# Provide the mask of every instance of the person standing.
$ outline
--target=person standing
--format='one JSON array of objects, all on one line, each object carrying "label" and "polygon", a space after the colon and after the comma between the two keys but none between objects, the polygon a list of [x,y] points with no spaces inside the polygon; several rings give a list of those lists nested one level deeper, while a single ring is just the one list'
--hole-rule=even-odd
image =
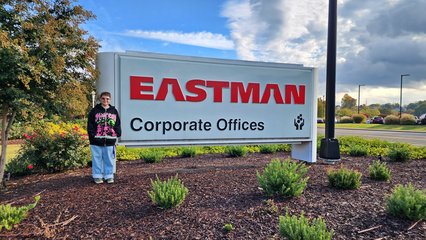
[{"label": "person standing", "polygon": [[104,180],[108,183],[114,183],[115,165],[115,155],[117,138],[121,136],[121,124],[118,111],[114,106],[110,105],[111,95],[109,92],[102,92],[100,95],[100,104],[97,104],[89,113],[87,125],[87,130],[89,138],[92,157],[92,176],[95,183],[99,184],[104,182]]}]

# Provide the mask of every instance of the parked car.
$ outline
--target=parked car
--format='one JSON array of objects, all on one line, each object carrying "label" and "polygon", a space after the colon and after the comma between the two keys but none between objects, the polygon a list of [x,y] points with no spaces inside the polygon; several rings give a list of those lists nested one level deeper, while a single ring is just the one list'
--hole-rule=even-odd
[{"label": "parked car", "polygon": [[421,124],[421,121],[419,117],[415,116],[414,116],[416,123],[417,124]]},{"label": "parked car", "polygon": [[379,116],[376,116],[372,118],[372,123],[375,124],[383,124],[384,122],[384,118]]},{"label": "parked car", "polygon": [[324,123],[324,120],[321,118],[317,118],[317,123]]},{"label": "parked car", "polygon": [[419,118],[420,123],[418,124],[421,124],[426,125],[426,113],[424,114],[422,114]]}]

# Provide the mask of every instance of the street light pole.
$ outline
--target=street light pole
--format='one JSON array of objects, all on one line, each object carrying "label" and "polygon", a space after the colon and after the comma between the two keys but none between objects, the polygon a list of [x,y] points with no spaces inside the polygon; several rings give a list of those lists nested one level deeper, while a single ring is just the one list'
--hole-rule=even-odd
[{"label": "street light pole", "polygon": [[335,139],[335,108],[336,74],[336,53],[337,31],[337,0],[329,0],[328,25],[327,48],[327,55],[326,78],[326,111],[325,134],[325,138],[321,139],[320,152],[319,157],[326,160],[326,162],[332,163],[340,160],[340,152],[339,143],[337,139]]},{"label": "street light pole", "polygon": [[92,98],[92,108],[94,108],[95,104],[95,100],[96,92],[94,90],[91,92]]},{"label": "street light pole", "polygon": [[362,86],[366,86],[364,85],[359,85],[358,92],[358,113],[359,115],[360,103],[360,87]]},{"label": "street light pole", "polygon": [[401,75],[400,90],[400,117],[399,115],[401,121],[402,111],[402,89],[403,77],[406,76],[410,76],[410,74],[403,74]]}]

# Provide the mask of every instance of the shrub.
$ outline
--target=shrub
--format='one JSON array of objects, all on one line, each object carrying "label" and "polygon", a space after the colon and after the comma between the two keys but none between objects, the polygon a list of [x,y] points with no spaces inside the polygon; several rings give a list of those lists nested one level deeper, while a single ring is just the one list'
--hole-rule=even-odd
[{"label": "shrub", "polygon": [[384,120],[384,124],[389,125],[395,125],[400,124],[400,121],[399,116],[391,115],[389,115],[385,117]]},{"label": "shrub", "polygon": [[257,171],[257,176],[259,184],[265,193],[270,196],[276,194],[283,196],[300,196],[306,187],[309,177],[305,177],[307,174],[309,168],[302,163],[297,163],[293,162],[289,159],[282,161],[278,159],[273,159],[266,167],[262,175]]},{"label": "shrub", "polygon": [[124,146],[117,146],[116,151],[116,159],[119,160],[136,160],[141,159],[141,149],[135,148],[128,148]]},{"label": "shrub", "polygon": [[369,167],[370,178],[380,181],[386,181],[390,180],[391,176],[391,171],[387,166],[385,162],[381,162],[377,160],[375,161],[373,161],[373,162]]},{"label": "shrub", "polygon": [[393,147],[389,150],[388,155],[388,156],[392,161],[403,162],[408,161],[410,158],[410,152],[409,148],[405,146],[400,146],[402,147]]},{"label": "shrub", "polygon": [[144,162],[149,163],[156,163],[161,162],[164,158],[164,153],[160,151],[153,150],[151,151],[141,153],[140,158],[144,160]]},{"label": "shrub", "polygon": [[226,147],[226,150],[225,150],[228,155],[228,156],[233,157],[241,157],[246,155],[247,153],[247,149],[243,146],[230,146]]},{"label": "shrub", "polygon": [[36,128],[32,134],[24,134],[25,141],[17,156],[12,160],[13,164],[8,167],[12,174],[16,174],[18,175],[26,172],[22,170],[22,166],[29,166],[30,164],[34,167],[34,171],[38,170],[43,171],[56,172],[86,166],[91,156],[87,154],[88,150],[87,132],[79,127],[79,125],[62,123],[58,124],[48,123],[44,123]]},{"label": "shrub", "polygon": [[285,216],[279,216],[279,229],[280,235],[287,239],[292,239],[315,240],[331,240],[334,233],[333,230],[328,231],[326,227],[325,221],[321,218],[314,218],[310,224],[308,219],[304,217],[303,211],[300,217],[294,216],[290,216],[287,211]]},{"label": "shrub", "polygon": [[229,223],[228,223],[226,224],[225,224],[223,228],[225,232],[229,233],[230,232],[233,230],[233,225]]},{"label": "shrub", "polygon": [[397,217],[406,218],[411,220],[415,220],[426,219],[426,190],[416,190],[410,182],[407,186],[397,185],[394,189],[392,193],[386,200],[386,206],[387,212]]},{"label": "shrub", "polygon": [[[340,150],[341,154],[349,154],[349,150],[355,145],[360,146],[368,150],[368,156],[376,156],[380,155],[384,156],[388,156],[389,150],[393,148],[408,148],[409,154],[409,159],[422,159],[426,158],[426,147],[422,146],[415,146],[406,144],[396,143],[392,143],[379,139],[367,139],[356,136],[338,136]],[[321,136],[319,135],[317,145],[319,150]]]},{"label": "shrub", "polygon": [[356,145],[352,146],[349,150],[349,155],[352,156],[367,156],[368,150],[368,149],[362,146],[358,145]]},{"label": "shrub", "polygon": [[260,148],[260,153],[267,154],[273,153],[277,152],[278,148],[278,146],[276,145],[261,145]]},{"label": "shrub", "polygon": [[347,116],[343,116],[342,118],[341,116],[340,123],[353,123],[353,119],[352,118]]},{"label": "shrub", "polygon": [[0,205],[0,232],[3,228],[3,227],[7,229],[7,230],[11,230],[14,225],[19,223],[26,218],[28,212],[36,206],[40,199],[40,195],[35,197],[35,202],[31,204],[25,206],[19,207],[14,207],[9,204],[5,205]]},{"label": "shrub", "polygon": [[356,123],[361,123],[365,121],[365,116],[361,114],[356,114],[352,116],[353,122]]},{"label": "shrub", "polygon": [[157,175],[156,178],[157,178],[154,182],[151,178],[152,191],[149,191],[148,194],[154,204],[155,204],[161,208],[166,209],[176,207],[180,205],[184,200],[189,192],[187,188],[183,184],[179,178],[178,180],[178,176],[176,173],[176,177],[172,177],[165,181],[160,181]]},{"label": "shrub", "polygon": [[342,167],[338,170],[332,170],[328,171],[328,178],[330,186],[333,187],[343,189],[356,189],[360,187],[361,185],[361,178],[362,174],[360,172]]},{"label": "shrub", "polygon": [[414,115],[408,114],[402,114],[400,121],[400,124],[403,125],[415,125],[417,123],[415,118]]},{"label": "shrub", "polygon": [[195,148],[189,147],[185,147],[184,149],[183,147],[181,154],[180,153],[181,157],[186,158],[194,157],[196,155],[196,151]]},{"label": "shrub", "polygon": [[292,145],[290,144],[279,144],[277,147],[277,151],[282,152],[290,152],[292,147]]},{"label": "shrub", "polygon": [[15,176],[22,176],[26,175],[31,174],[33,169],[33,165],[29,159],[23,159],[19,160],[18,158],[14,158],[9,162],[7,163],[6,168],[6,172],[13,174]]}]

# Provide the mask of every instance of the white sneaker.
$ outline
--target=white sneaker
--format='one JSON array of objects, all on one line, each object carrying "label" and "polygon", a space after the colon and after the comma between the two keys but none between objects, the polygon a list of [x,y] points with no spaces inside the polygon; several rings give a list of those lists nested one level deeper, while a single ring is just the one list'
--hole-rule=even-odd
[{"label": "white sneaker", "polygon": [[93,179],[96,184],[100,184],[103,183],[103,179],[101,178],[95,178]]},{"label": "white sneaker", "polygon": [[112,178],[108,178],[110,179],[106,179],[106,181],[109,185],[110,184],[114,183],[114,179]]}]

